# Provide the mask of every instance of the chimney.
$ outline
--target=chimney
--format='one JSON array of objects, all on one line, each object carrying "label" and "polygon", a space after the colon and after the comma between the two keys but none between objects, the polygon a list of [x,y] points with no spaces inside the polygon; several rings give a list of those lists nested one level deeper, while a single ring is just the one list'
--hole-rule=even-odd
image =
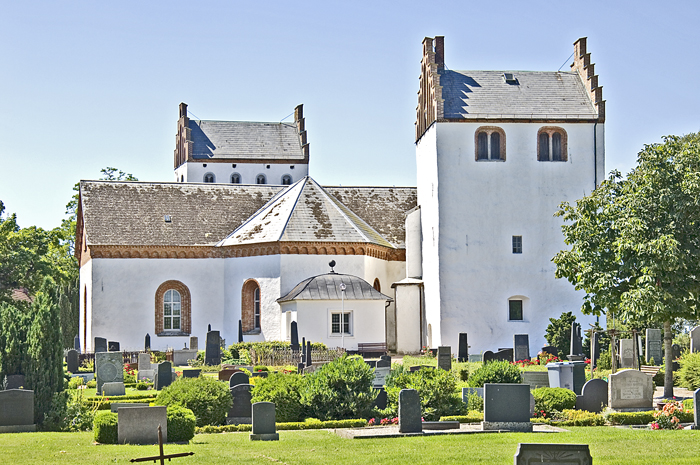
[{"label": "chimney", "polygon": [[185,103],[180,103],[179,108],[179,118],[187,117],[187,104]]},{"label": "chimney", "polygon": [[297,126],[300,140],[300,144],[307,164],[308,163],[309,155],[309,145],[307,141],[307,133],[305,129],[305,119],[303,116],[303,104],[299,104],[294,111],[295,122]]},{"label": "chimney", "polygon": [[574,44],[574,61],[571,65],[571,70],[578,73],[598,114],[599,122],[605,123],[605,102],[602,96],[602,87],[598,83],[598,77],[595,73],[594,65],[591,61],[591,54],[587,52],[587,38],[583,37],[578,39]]},{"label": "chimney", "polygon": [[437,64],[438,70],[444,70],[444,36],[436,36],[434,40],[435,40],[435,61]]}]

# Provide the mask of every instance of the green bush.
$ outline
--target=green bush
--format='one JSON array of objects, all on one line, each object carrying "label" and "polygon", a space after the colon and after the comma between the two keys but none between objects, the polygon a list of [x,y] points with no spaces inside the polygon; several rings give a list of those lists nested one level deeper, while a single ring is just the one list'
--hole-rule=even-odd
[{"label": "green bush", "polygon": [[644,412],[611,412],[604,415],[607,422],[613,425],[644,425],[654,421],[654,411],[648,411]]},{"label": "green bush", "polygon": [[82,377],[72,377],[69,382],[69,384],[68,388],[71,389],[76,389],[84,384],[84,381]]},{"label": "green bush", "polygon": [[462,381],[467,381],[469,377],[469,367],[467,366],[460,368],[458,372],[459,374],[459,379]]},{"label": "green bush", "polygon": [[146,383],[146,382],[141,381],[137,383],[135,387],[136,389],[141,391],[144,390],[148,390],[148,388],[150,385],[150,383]]},{"label": "green bush", "polygon": [[[254,350],[258,356],[259,355],[267,353],[271,353],[274,349],[288,349],[292,346],[290,342],[280,341],[262,341],[258,342],[241,342],[233,344],[227,349],[233,359],[247,359],[249,350]],[[312,343],[312,349],[327,349],[326,345],[322,343]]]},{"label": "green bush", "polygon": [[86,383],[86,387],[89,388],[96,388],[97,384],[95,379],[92,379]]},{"label": "green bush", "polygon": [[687,399],[683,400],[682,404],[684,409],[692,411],[694,408],[694,401],[691,397],[690,399]]},{"label": "green bush", "polygon": [[395,416],[398,410],[398,399],[401,389],[413,389],[417,390],[421,401],[422,413],[424,420],[433,421],[445,415],[458,415],[466,412],[466,407],[459,394],[456,390],[456,381],[454,373],[436,368],[425,368],[412,373],[401,368],[388,377],[386,385],[388,410]]},{"label": "green bush", "polygon": [[167,408],[167,424],[168,442],[188,442],[194,437],[196,424],[196,418],[192,410],[176,405],[172,405]]},{"label": "green bush", "polygon": [[611,352],[608,350],[604,351],[601,351],[596,365],[598,369],[603,370],[612,370],[612,363]]},{"label": "green bush", "polygon": [[373,370],[364,361],[361,357],[344,355],[344,356],[322,366],[310,375],[306,376],[307,385],[302,394],[302,404],[306,406],[310,415],[323,420],[338,420],[355,418],[359,417],[366,418],[370,416],[373,403],[377,394],[372,388]]},{"label": "green bush", "polygon": [[563,312],[559,318],[549,318],[550,324],[547,326],[546,331],[545,338],[548,344],[557,348],[561,358],[565,354],[570,353],[570,339],[572,323],[576,321],[576,318],[572,312]]},{"label": "green bush", "polygon": [[553,388],[543,387],[531,391],[535,400],[535,412],[542,412],[549,415],[554,411],[562,411],[566,409],[574,409],[576,402],[576,394],[572,391],[565,388]]},{"label": "green bush", "polygon": [[[276,430],[300,430],[315,429],[338,428],[355,428],[368,426],[367,420],[363,419],[352,419],[340,420],[322,421],[315,419],[308,419],[302,422],[276,423]],[[251,424],[241,424],[239,425],[209,426],[197,427],[196,434],[211,433],[251,431]]]},{"label": "green bush", "polygon": [[484,364],[475,370],[469,378],[468,383],[470,387],[482,387],[487,383],[513,383],[517,384],[522,383],[522,377],[520,369],[517,366],[506,361],[492,361]]},{"label": "green bush", "polygon": [[467,399],[466,406],[468,411],[474,411],[483,412],[483,398],[475,392],[472,392],[467,395]]},{"label": "green bush", "polygon": [[461,423],[475,423],[483,421],[483,413],[481,412],[471,411],[466,415],[446,416],[440,417],[439,421],[458,421]]},{"label": "green bush", "polygon": [[232,398],[227,384],[209,377],[201,377],[197,378],[179,378],[169,386],[163,389],[158,395],[155,401],[155,405],[163,405],[167,406],[178,405],[185,407],[193,411],[197,419],[197,426],[212,425],[218,425],[224,423],[228,412],[232,404]]},{"label": "green bush", "polygon": [[680,368],[679,373],[679,379],[682,386],[688,389],[694,390],[700,388],[700,352],[693,352],[695,353],[686,352],[679,359]]},{"label": "green bush", "polygon": [[301,401],[301,394],[304,389],[305,384],[303,376],[292,374],[270,373],[267,378],[258,378],[252,391],[252,402],[275,402],[276,421],[283,422],[296,422],[301,420],[304,416]]},{"label": "green bush", "polygon": [[118,417],[117,413],[114,413],[105,411],[101,411],[95,414],[93,426],[94,436],[94,440],[99,443],[106,444],[117,444],[118,440],[118,427],[117,423]]}]

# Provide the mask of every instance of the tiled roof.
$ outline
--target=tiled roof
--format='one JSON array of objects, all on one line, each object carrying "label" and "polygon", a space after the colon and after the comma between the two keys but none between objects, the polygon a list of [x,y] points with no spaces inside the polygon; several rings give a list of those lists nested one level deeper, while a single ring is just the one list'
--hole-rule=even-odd
[{"label": "tiled roof", "polygon": [[190,120],[189,124],[193,146],[193,159],[280,159],[303,160],[304,156],[296,123],[249,122]]},{"label": "tiled roof", "polygon": [[341,295],[340,284],[342,283],[346,285],[344,300],[377,300],[392,301],[393,299],[376,290],[368,283],[362,279],[356,276],[332,273],[322,275],[309,278],[296,285],[288,294],[278,299],[277,302],[284,302],[296,300],[341,300]]},{"label": "tiled roof", "polygon": [[222,246],[280,241],[287,242],[311,242],[315,241],[332,242],[361,242],[393,247],[391,243],[384,238],[365,221],[336,199],[309,177],[306,177],[281,192],[240,227],[218,245]]},{"label": "tiled roof", "polygon": [[[597,117],[596,111],[577,72],[502,71],[461,71],[445,70],[440,72],[440,83],[444,100],[444,118],[451,119],[491,118],[495,119],[518,118],[580,119],[592,119]],[[509,83],[504,80],[504,72],[513,74],[517,82]]]}]

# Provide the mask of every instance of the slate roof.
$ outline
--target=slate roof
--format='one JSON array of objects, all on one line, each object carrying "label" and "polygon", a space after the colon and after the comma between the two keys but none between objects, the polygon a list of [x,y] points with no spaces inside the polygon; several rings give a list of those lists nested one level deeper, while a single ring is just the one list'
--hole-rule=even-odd
[{"label": "slate roof", "polygon": [[[597,117],[597,113],[578,74],[574,72],[506,71],[461,71],[445,70],[440,72],[440,83],[444,100],[444,118],[449,119],[491,118],[496,119],[511,118],[592,119]],[[503,76],[504,72],[513,74],[518,83],[507,83]]]},{"label": "slate roof", "polygon": [[343,283],[346,285],[345,295],[344,300],[375,300],[394,301],[391,297],[387,296],[376,290],[368,283],[359,277],[332,272],[330,273],[309,278],[296,285],[289,293],[277,300],[277,302],[284,302],[296,300],[341,300],[341,295],[340,284]]},{"label": "slate roof", "polygon": [[296,124],[290,123],[221,121],[190,120],[191,138],[193,142],[193,151],[192,155],[194,159],[266,159],[303,160],[304,156]]},{"label": "slate roof", "polygon": [[312,179],[307,176],[281,192],[218,245],[223,246],[270,242],[311,242],[315,241],[332,242],[351,242],[370,243],[393,248],[394,246],[362,219],[326,191]]}]

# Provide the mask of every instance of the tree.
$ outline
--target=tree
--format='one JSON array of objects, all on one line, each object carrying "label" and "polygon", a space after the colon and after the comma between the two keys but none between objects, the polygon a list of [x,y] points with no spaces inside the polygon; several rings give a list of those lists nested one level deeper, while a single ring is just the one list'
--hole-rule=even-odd
[{"label": "tree", "polygon": [[666,362],[664,397],[673,397],[671,324],[678,318],[697,319],[700,290],[700,134],[691,134],[683,137],[669,136],[660,144],[646,145],[638,156],[637,166],[624,179],[619,172],[614,172],[591,194],[578,201],[575,206],[564,203],[556,214],[564,218],[563,232],[566,244],[572,248],[560,252],[552,259],[557,266],[556,277],[568,279],[577,289],[586,291],[582,308],[583,313],[614,315],[624,320],[663,321]]},{"label": "tree", "polygon": [[564,312],[558,319],[554,318],[550,318],[550,323],[546,329],[545,339],[549,345],[557,347],[559,356],[563,360],[570,351],[570,340],[572,323],[576,321],[576,318],[572,312]]}]

